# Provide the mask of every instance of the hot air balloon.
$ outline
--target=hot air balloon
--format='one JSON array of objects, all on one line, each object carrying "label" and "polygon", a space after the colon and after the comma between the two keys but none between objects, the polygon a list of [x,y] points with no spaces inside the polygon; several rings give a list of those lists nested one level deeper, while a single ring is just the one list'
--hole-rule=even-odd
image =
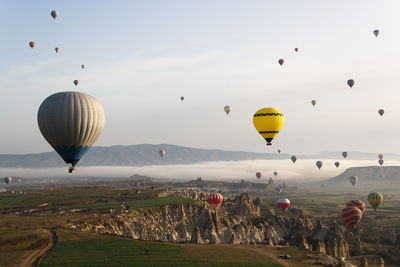
[{"label": "hot air balloon", "polygon": [[281,151],[279,148],[277,151],[280,155]]},{"label": "hot air balloon", "polygon": [[347,206],[353,206],[359,208],[363,215],[366,208],[365,203],[359,200],[351,200],[348,204],[347,202]]},{"label": "hot air balloon", "polygon": [[378,112],[380,116],[383,116],[384,112],[384,110],[383,109],[379,109]]},{"label": "hot air balloon", "polygon": [[322,165],[323,165],[322,161],[317,161],[316,164],[316,166],[319,168],[317,169],[321,169]]},{"label": "hot air balloon", "polygon": [[166,151],[164,150],[160,150],[159,153],[161,157],[164,157],[166,153]]},{"label": "hot air balloon", "polygon": [[297,160],[297,157],[296,156],[292,156],[291,159],[294,164]]},{"label": "hot air balloon", "polygon": [[349,79],[347,82],[348,86],[351,88],[352,88],[354,84],[354,80],[353,79]]},{"label": "hot air balloon", "polygon": [[5,177],[4,180],[7,185],[11,184],[12,182],[12,177],[8,176],[10,177]]},{"label": "hot air balloon", "polygon": [[225,106],[224,109],[224,110],[228,116],[229,112],[230,114],[231,108],[230,106],[229,106]]},{"label": "hot air balloon", "polygon": [[316,104],[316,100],[312,100],[311,103],[314,107]]},{"label": "hot air balloon", "polygon": [[85,69],[85,65],[81,65],[81,68],[84,69]]},{"label": "hot air balloon", "polygon": [[58,55],[59,51],[59,48],[57,47],[56,46],[55,51]]},{"label": "hot air balloon", "polygon": [[180,98],[182,102],[184,99],[184,97],[182,96]]},{"label": "hot air balloon", "polygon": [[256,175],[257,178],[260,179],[262,175],[261,172],[257,172]]},{"label": "hot air balloon", "polygon": [[279,209],[280,208],[283,212],[286,212],[290,206],[290,202],[289,199],[285,198],[281,198],[277,201],[277,205]]},{"label": "hot air balloon", "polygon": [[325,183],[321,183],[321,187],[324,188],[326,187],[326,184]]},{"label": "hot air balloon", "polygon": [[276,193],[281,194],[282,192],[281,188],[280,187],[276,187],[275,190]]},{"label": "hot air balloon", "polygon": [[346,152],[342,152],[342,155],[345,159],[348,155],[348,153]]},{"label": "hot air balloon", "polygon": [[343,219],[349,230],[353,230],[361,220],[362,216],[362,213],[359,208],[358,208],[354,206],[349,206],[343,209],[341,214]]},{"label": "hot air balloon", "polygon": [[377,192],[373,192],[368,195],[368,199],[367,197],[369,204],[374,208],[375,212],[376,210],[381,203],[383,202],[383,198],[382,194]]},{"label": "hot air balloon", "polygon": [[57,19],[56,18],[58,15],[58,11],[54,10],[51,11],[51,17],[52,15],[53,19]]},{"label": "hot air balloon", "polygon": [[276,171],[274,171],[274,176],[277,176],[278,174],[278,172]]},{"label": "hot air balloon", "polygon": [[341,165],[340,164],[339,162],[336,162],[334,163],[337,168]]},{"label": "hot air balloon", "polygon": [[271,142],[273,139],[279,132],[283,126],[284,122],[284,116],[278,109],[272,108],[264,108],[259,110],[254,114],[253,119],[253,123],[256,129],[263,138],[267,141],[267,145],[272,145]]},{"label": "hot air balloon", "polygon": [[375,36],[376,37],[378,37],[379,33],[379,30],[374,30],[373,33]]},{"label": "hot air balloon", "polygon": [[70,167],[69,169],[69,173],[72,173],[70,174],[75,173],[75,168],[74,167]]},{"label": "hot air balloon", "polygon": [[279,59],[278,62],[281,66],[284,64],[284,60],[283,59]]},{"label": "hot air balloon", "polygon": [[381,159],[377,162],[382,166],[384,162],[384,161],[385,160]]},{"label": "hot air balloon", "polygon": [[223,200],[223,198],[221,194],[219,193],[211,193],[207,198],[207,203],[216,208],[217,208],[222,204]]},{"label": "hot air balloon", "polygon": [[294,52],[298,52],[298,48],[293,49],[296,51]]},{"label": "hot air balloon", "polygon": [[39,129],[46,140],[50,144],[66,163],[70,163],[73,167],[78,163],[81,158],[99,137],[104,127],[105,121],[105,114],[102,106],[94,97],[84,93],[78,92],[59,92],[47,97],[42,103],[39,108],[37,117]]},{"label": "hot air balloon", "polygon": [[381,161],[383,158],[383,154],[379,154],[378,157]]},{"label": "hot air balloon", "polygon": [[29,41],[29,46],[33,49],[35,45],[35,42],[31,41],[30,43]]},{"label": "hot air balloon", "polygon": [[78,86],[79,82],[78,80],[74,80],[73,82],[75,86]]},{"label": "hot air balloon", "polygon": [[350,183],[354,186],[358,181],[358,177],[356,176],[350,176],[349,179]]}]

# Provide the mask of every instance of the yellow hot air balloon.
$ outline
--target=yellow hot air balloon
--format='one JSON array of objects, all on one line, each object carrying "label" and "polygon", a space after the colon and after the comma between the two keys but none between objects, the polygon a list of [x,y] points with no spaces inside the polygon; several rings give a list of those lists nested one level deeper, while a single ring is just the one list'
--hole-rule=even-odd
[{"label": "yellow hot air balloon", "polygon": [[383,202],[383,198],[382,194],[377,192],[374,192],[369,194],[367,199],[370,204],[374,209],[376,212],[376,210],[381,203]]},{"label": "yellow hot air balloon", "polygon": [[278,109],[272,108],[264,108],[259,110],[254,114],[253,118],[253,122],[256,129],[263,138],[267,141],[267,145],[271,145],[271,142],[273,139],[279,132],[283,126],[284,122],[284,115]]}]

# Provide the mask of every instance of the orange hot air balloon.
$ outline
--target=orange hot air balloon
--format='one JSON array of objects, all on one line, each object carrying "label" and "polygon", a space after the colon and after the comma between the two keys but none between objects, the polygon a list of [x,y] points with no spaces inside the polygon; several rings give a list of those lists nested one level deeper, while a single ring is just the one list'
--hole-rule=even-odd
[{"label": "orange hot air balloon", "polygon": [[36,47],[35,46],[35,42],[31,41],[30,43],[29,41],[29,46],[32,48]]},{"label": "orange hot air balloon", "polygon": [[207,200],[208,204],[209,204],[214,207],[217,208],[222,204],[223,200],[223,198],[221,194],[219,193],[211,193],[207,198]]},{"label": "orange hot air balloon", "polygon": [[341,214],[343,219],[349,230],[353,230],[361,220],[362,218],[362,213],[360,209],[354,206],[347,206],[347,207],[343,209]]},{"label": "orange hot air balloon", "polygon": [[261,172],[257,172],[256,175],[257,178],[260,179],[262,175]]},{"label": "orange hot air balloon", "polygon": [[363,215],[364,213],[364,212],[366,208],[366,207],[365,203],[359,200],[351,200],[350,202],[345,205],[349,206],[353,206],[359,208],[362,213]]},{"label": "orange hot air balloon", "polygon": [[278,62],[281,66],[284,64],[284,60],[283,59],[279,59]]}]

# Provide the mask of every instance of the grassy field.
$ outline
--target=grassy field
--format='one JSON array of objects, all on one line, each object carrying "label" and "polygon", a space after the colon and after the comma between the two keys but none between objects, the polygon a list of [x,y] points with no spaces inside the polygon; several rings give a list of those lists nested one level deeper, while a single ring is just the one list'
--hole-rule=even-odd
[{"label": "grassy field", "polygon": [[215,246],[206,246],[167,244],[137,241],[133,240],[110,236],[103,236],[95,234],[67,232],[68,231],[58,231],[58,242],[56,246],[46,257],[43,261],[40,266],[119,266],[228,266],[262,266],[279,267],[283,266],[267,257],[257,253],[238,247],[227,245]]}]

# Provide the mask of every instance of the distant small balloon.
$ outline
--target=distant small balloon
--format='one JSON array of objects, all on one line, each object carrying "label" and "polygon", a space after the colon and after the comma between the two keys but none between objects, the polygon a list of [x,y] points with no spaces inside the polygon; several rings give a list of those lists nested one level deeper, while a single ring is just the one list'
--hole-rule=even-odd
[{"label": "distant small balloon", "polygon": [[342,155],[345,159],[348,155],[348,153],[346,152],[342,152]]},{"label": "distant small balloon", "polygon": [[180,98],[182,102],[184,99],[184,97],[182,96]]},{"label": "distant small balloon", "polygon": [[373,33],[375,36],[376,37],[378,37],[379,33],[379,30],[374,30]]},{"label": "distant small balloon", "polygon": [[312,100],[311,103],[314,107],[316,104],[316,100]]},{"label": "distant small balloon", "polygon": [[381,166],[384,164],[384,160],[382,159],[381,158],[378,162],[380,165]]},{"label": "distant small balloon", "polygon": [[279,148],[277,151],[280,155],[281,151]]},{"label": "distant small balloon", "polygon": [[294,52],[298,52],[298,48],[293,49],[296,51]]},{"label": "distant small balloon", "polygon": [[230,106],[229,106],[225,106],[224,109],[224,110],[228,116],[229,112],[230,114],[231,108]]},{"label": "distant small balloon", "polygon": [[57,47],[56,46],[55,51],[58,55],[59,51],[59,48]]},{"label": "distant small balloon", "polygon": [[297,160],[297,157],[296,156],[292,156],[291,159],[294,164]]},{"label": "distant small balloon", "polygon": [[278,174],[278,172],[276,171],[274,171],[274,176],[277,176]]},{"label": "distant small balloon", "polygon": [[321,169],[322,165],[323,165],[322,161],[317,161],[316,164],[316,166],[319,168],[317,169]]},{"label": "distant small balloon", "polygon": [[277,204],[278,208],[279,208],[284,212],[286,212],[290,206],[290,200],[286,198],[280,198],[277,202]]},{"label": "distant small balloon", "polygon": [[56,19],[58,15],[58,11],[54,10],[51,11],[51,17],[52,15],[53,19]]},{"label": "distant small balloon", "polygon": [[353,79],[349,79],[347,82],[348,86],[351,88],[352,88],[354,84],[354,80]]},{"label": "distant small balloon", "polygon": [[35,42],[31,41],[30,43],[29,41],[29,46],[32,48],[36,47],[35,46]]},{"label": "distant small balloon", "polygon": [[379,109],[378,112],[380,115],[381,116],[383,116],[384,112],[384,110],[383,109]]},{"label": "distant small balloon", "polygon": [[81,68],[84,69],[85,69],[85,65],[81,65]]},{"label": "distant small balloon", "polygon": [[164,157],[166,153],[166,151],[164,150],[160,150],[159,153],[161,157]]},{"label": "distant small balloon", "polygon": [[381,161],[383,158],[383,154],[379,154],[378,157]]},{"label": "distant small balloon", "polygon": [[340,165],[340,163],[339,162],[335,162],[335,166],[338,168]]},{"label": "distant small balloon", "polygon": [[75,86],[78,86],[79,82],[78,80],[74,80],[73,82]]},{"label": "distant small balloon", "polygon": [[358,181],[358,177],[356,176],[350,176],[349,179],[350,182],[354,187],[355,185]]},{"label": "distant small balloon", "polygon": [[257,172],[256,175],[256,176],[259,180],[262,176],[261,172]]},{"label": "distant small balloon", "polygon": [[281,66],[284,64],[284,60],[283,59],[279,59],[278,62]]}]

